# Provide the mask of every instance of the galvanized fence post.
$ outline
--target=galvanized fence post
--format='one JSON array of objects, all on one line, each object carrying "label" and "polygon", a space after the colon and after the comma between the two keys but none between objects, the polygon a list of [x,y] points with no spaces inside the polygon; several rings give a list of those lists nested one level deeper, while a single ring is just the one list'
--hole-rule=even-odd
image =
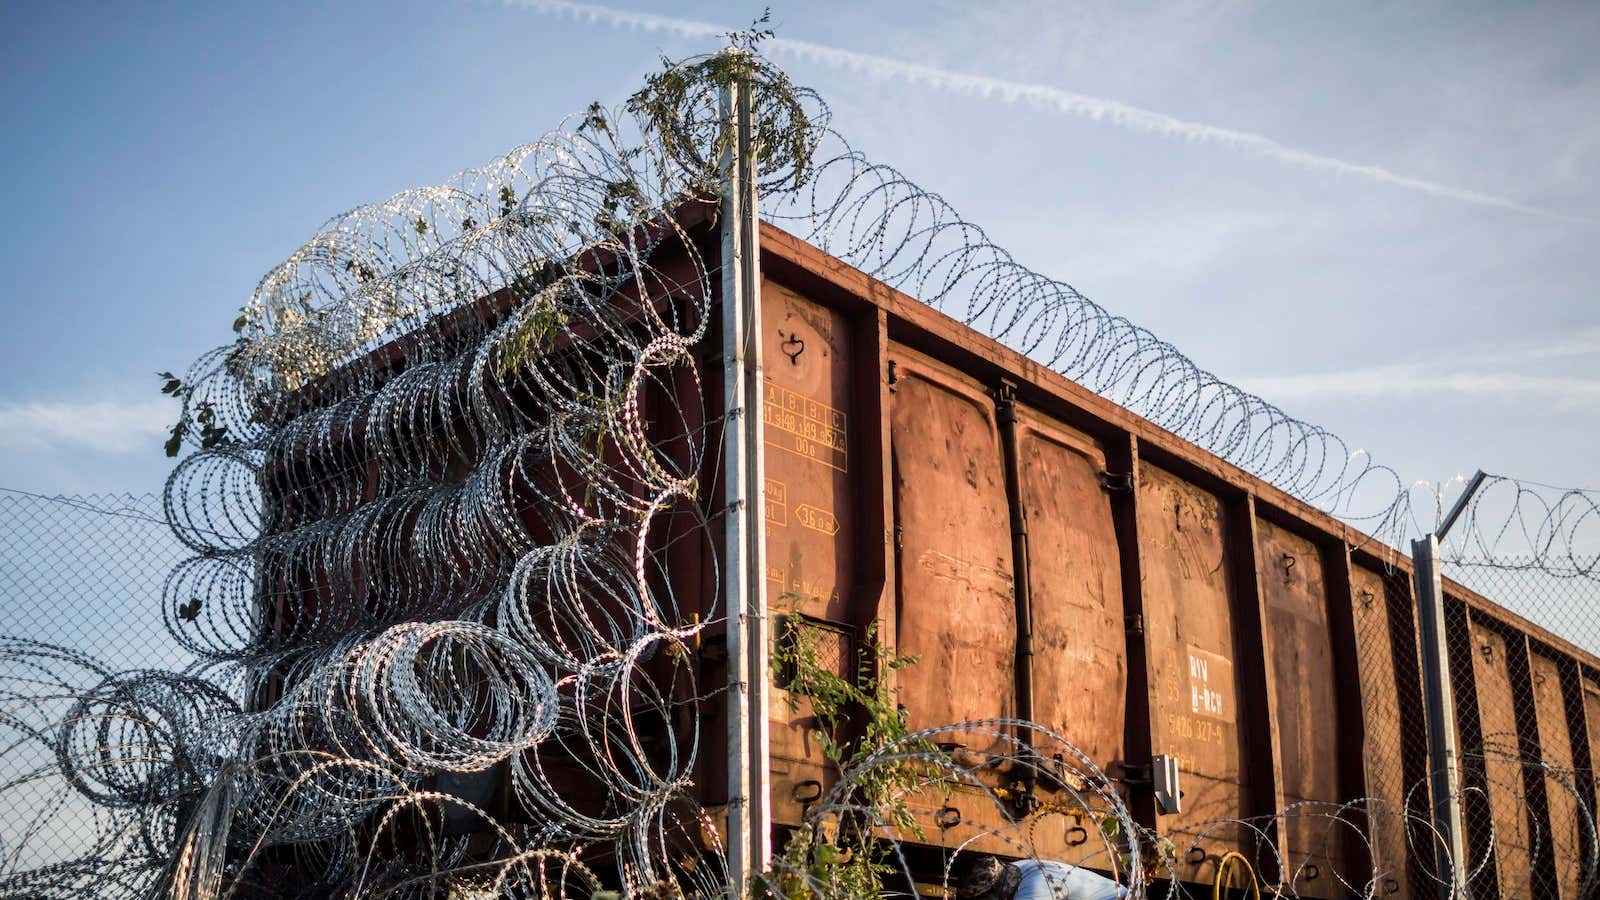
[{"label": "galvanized fence post", "polygon": [[1417,607],[1433,807],[1433,823],[1439,834],[1436,842],[1436,871],[1441,878],[1440,891],[1443,897],[1467,896],[1461,763],[1448,646],[1448,627],[1445,618],[1439,545],[1467,509],[1472,499],[1488,478],[1481,469],[1475,473],[1432,533],[1411,543],[1414,568],[1414,594]]},{"label": "galvanized fence post", "polygon": [[1454,724],[1455,718],[1445,631],[1442,588],[1438,557],[1438,535],[1431,534],[1412,542],[1414,581],[1422,657],[1424,699],[1426,712],[1433,821],[1439,835],[1435,843],[1436,871],[1440,878],[1440,897],[1450,898],[1464,895],[1465,854],[1460,801],[1459,755]]},{"label": "galvanized fence post", "polygon": [[758,215],[750,85],[737,77],[723,87],[720,109],[728,131],[723,165],[721,235],[721,312],[725,417],[723,475],[726,498],[723,595],[727,626],[730,689],[728,693],[728,854],[730,891],[738,896],[766,866],[770,853],[768,693],[768,628],[765,569],[763,423]]}]

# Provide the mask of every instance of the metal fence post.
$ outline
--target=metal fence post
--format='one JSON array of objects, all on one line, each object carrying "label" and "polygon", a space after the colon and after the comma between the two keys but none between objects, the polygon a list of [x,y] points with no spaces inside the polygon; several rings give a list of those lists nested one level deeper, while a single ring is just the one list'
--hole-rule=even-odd
[{"label": "metal fence post", "polygon": [[1433,803],[1433,820],[1439,836],[1435,843],[1437,872],[1440,877],[1440,896],[1446,898],[1464,896],[1464,875],[1466,862],[1460,799],[1459,755],[1454,724],[1455,718],[1445,631],[1442,588],[1438,557],[1438,535],[1430,534],[1412,542],[1412,556],[1415,567],[1414,580],[1422,656],[1423,682]]},{"label": "metal fence post", "polygon": [[723,165],[721,236],[721,309],[724,392],[724,481],[726,502],[723,596],[727,620],[730,689],[728,693],[728,857],[730,892],[740,896],[753,876],[765,869],[770,853],[768,693],[768,630],[765,571],[763,421],[758,215],[750,88],[748,82],[735,78],[723,87],[720,109],[729,134]]}]

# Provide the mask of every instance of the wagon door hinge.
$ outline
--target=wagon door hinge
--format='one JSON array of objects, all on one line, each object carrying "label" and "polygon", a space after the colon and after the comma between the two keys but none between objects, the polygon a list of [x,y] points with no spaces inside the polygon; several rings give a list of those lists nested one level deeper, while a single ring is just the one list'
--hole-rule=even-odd
[{"label": "wagon door hinge", "polygon": [[1142,614],[1136,614],[1125,617],[1125,631],[1130,634],[1139,636],[1143,636],[1144,632],[1144,623]]},{"label": "wagon door hinge", "polygon": [[1131,472],[1123,473],[1104,472],[1099,473],[1099,482],[1102,489],[1107,492],[1114,494],[1127,493],[1133,491],[1133,476]]}]

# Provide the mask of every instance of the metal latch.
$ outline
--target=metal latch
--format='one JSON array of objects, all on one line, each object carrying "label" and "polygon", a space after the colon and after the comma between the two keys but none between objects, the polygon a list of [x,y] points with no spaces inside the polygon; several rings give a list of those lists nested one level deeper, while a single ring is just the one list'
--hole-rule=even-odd
[{"label": "metal latch", "polygon": [[[1177,757],[1170,755],[1160,754],[1153,756],[1150,766],[1133,764],[1123,761],[1115,761],[1107,772],[1107,776],[1113,780],[1131,786],[1148,786],[1152,791],[1160,814],[1175,814],[1181,812],[1181,800],[1182,794]],[[1111,774],[1112,769],[1119,771],[1121,776]]]}]

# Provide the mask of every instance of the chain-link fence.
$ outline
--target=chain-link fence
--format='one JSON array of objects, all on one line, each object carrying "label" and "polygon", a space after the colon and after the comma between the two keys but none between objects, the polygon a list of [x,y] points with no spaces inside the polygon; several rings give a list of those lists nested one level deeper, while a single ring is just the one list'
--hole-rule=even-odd
[{"label": "chain-link fence", "polygon": [[[1600,885],[1596,880],[1594,760],[1600,752],[1600,690],[1593,654],[1600,631],[1600,593],[1595,582],[1579,574],[1562,575],[1528,557],[1497,559],[1456,559],[1445,566],[1445,575],[1469,590],[1445,589],[1445,623],[1461,765],[1463,820],[1470,888],[1475,897],[1577,898],[1594,896]],[[1527,621],[1519,622],[1482,602],[1486,596]]]},{"label": "chain-link fence", "polygon": [[[1490,479],[1486,497],[1475,500],[1440,554],[1443,583],[1441,691],[1430,694],[1427,684],[1429,630],[1416,577],[1416,563],[1381,547],[1359,555],[1352,569],[1351,597],[1364,715],[1363,763],[1377,896],[1437,897],[1446,884],[1473,898],[1586,898],[1600,895],[1600,865],[1597,861],[1595,760],[1600,760],[1600,585],[1595,578],[1590,516],[1563,516],[1553,503],[1542,505],[1534,523],[1505,506],[1505,488],[1523,493],[1530,488],[1506,479]],[[1453,851],[1448,815],[1435,816],[1434,798],[1446,787],[1441,774],[1454,769],[1456,802],[1440,805],[1460,813],[1461,848]],[[1429,707],[1435,704],[1453,729],[1454,746],[1430,747],[1442,736],[1429,733]],[[1536,552],[1506,552],[1520,543]],[[1440,765],[1453,752],[1454,764]]]},{"label": "chain-link fence", "polygon": [[1428,744],[1424,711],[1418,630],[1409,574],[1381,559],[1368,559],[1352,565],[1352,612],[1364,715],[1362,753],[1367,825],[1371,838],[1374,894],[1379,897],[1435,897],[1439,874],[1430,851],[1434,839],[1429,828],[1430,792],[1427,775]]},{"label": "chain-link fence", "polygon": [[[127,747],[133,739],[112,725],[113,718],[82,716],[83,705],[114,672],[179,672],[194,661],[169,635],[161,613],[162,584],[177,563],[190,554],[166,526],[158,494],[49,497],[0,488],[0,742],[0,873],[35,872],[55,885],[77,883],[85,896],[100,893],[103,873],[83,860],[140,854],[148,830],[169,827],[171,823],[127,820],[110,804],[90,800],[114,794],[123,786],[105,782],[135,775],[92,765],[76,768],[72,785],[58,761],[65,740],[87,740],[101,758]],[[96,725],[75,736],[63,732],[63,724],[76,720]],[[5,896],[28,896],[28,885],[6,881]],[[115,707],[116,698],[100,698]]]},{"label": "chain-link fence", "polygon": [[[76,705],[115,672],[184,670],[194,660],[170,635],[161,611],[166,580],[177,564],[192,554],[171,535],[157,494],[54,497],[0,489],[0,608],[4,614],[4,753],[0,755],[0,784],[8,807],[0,813],[0,870],[45,872],[75,880],[89,890],[104,872],[50,870],[52,864],[137,854],[143,831],[172,823],[128,821],[88,798],[114,793],[118,786],[97,784],[95,769],[78,770],[84,784],[68,785],[57,762],[62,724],[73,719]],[[1578,558],[1470,555],[1446,553],[1444,619],[1460,761],[1465,859],[1454,866],[1472,897],[1574,898],[1591,896],[1596,884],[1594,761],[1600,757],[1600,676],[1592,655],[1600,648],[1600,592]],[[1451,873],[1439,871],[1433,849],[1444,841],[1429,825],[1431,802],[1426,704],[1414,581],[1408,566],[1383,553],[1353,565],[1351,591],[1366,730],[1363,756],[1376,895],[1430,897]],[[1483,520],[1471,519],[1450,546],[1469,547]]]},{"label": "chain-link fence", "polygon": [[[1402,802],[1408,814],[1404,838],[1373,822],[1375,855],[1393,857],[1383,849],[1402,840],[1408,847],[1407,877],[1385,883],[1396,894],[1406,884],[1432,895],[1443,880],[1473,898],[1580,898],[1600,895],[1600,861],[1597,857],[1595,761],[1600,759],[1600,527],[1600,506],[1594,493],[1479,474],[1439,527],[1446,532],[1437,556],[1443,591],[1433,597],[1430,561],[1375,558],[1365,581],[1358,567],[1353,592],[1366,722],[1365,769],[1373,804]],[[1430,719],[1448,726],[1430,734]],[[1455,801],[1434,804],[1451,791]],[[1432,655],[1430,641],[1443,645]]]}]

